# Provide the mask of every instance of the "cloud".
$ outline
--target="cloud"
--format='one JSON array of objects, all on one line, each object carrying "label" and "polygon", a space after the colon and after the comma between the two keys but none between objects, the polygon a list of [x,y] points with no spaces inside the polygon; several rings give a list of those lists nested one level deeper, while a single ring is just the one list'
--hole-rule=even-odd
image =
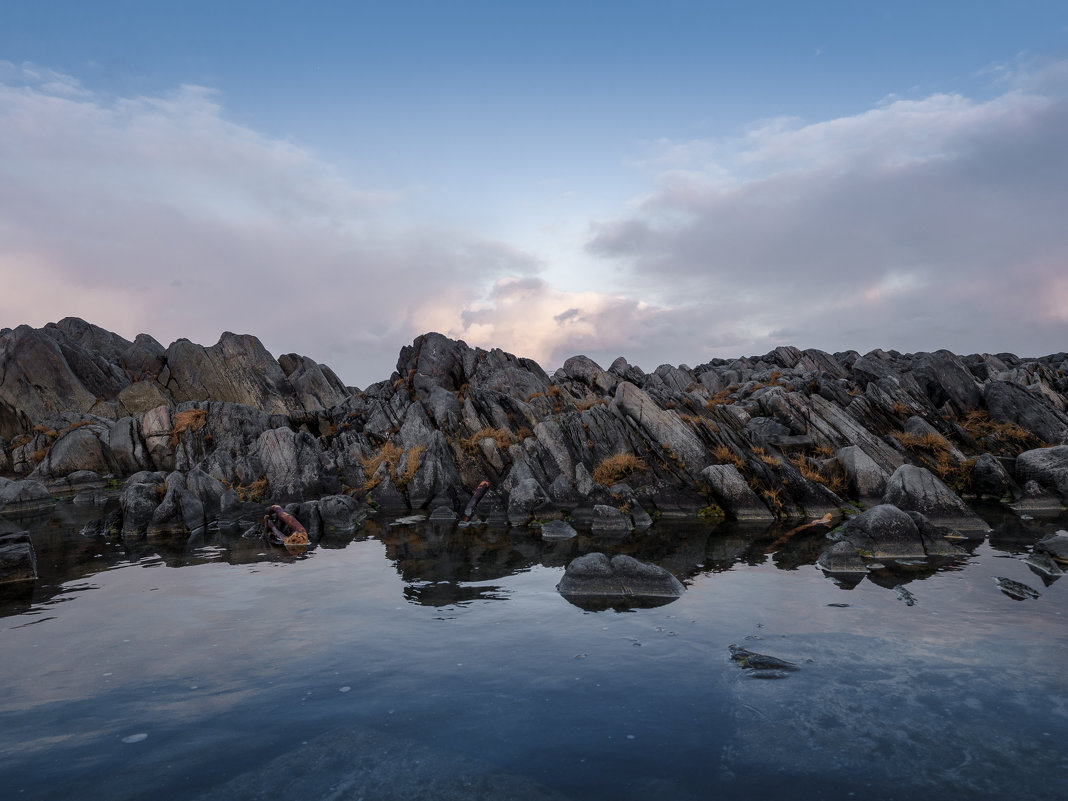
[{"label": "cloud", "polygon": [[947,347],[960,351],[1013,349],[1033,353],[1062,350],[1068,333],[1064,315],[1050,299],[1064,295],[1062,275],[1068,263],[1068,231],[1062,216],[1068,205],[1068,154],[1063,143],[1068,124],[1068,76],[1063,64],[1053,64],[1038,74],[1018,75],[1013,88],[983,103],[957,95],[936,95],[920,100],[893,99],[855,116],[805,125],[785,118],[758,125],[733,140],[661,142],[643,166],[656,174],[657,188],[626,216],[594,225],[587,247],[591,253],[628,269],[629,290],[667,307],[700,305],[706,312],[705,342],[735,335],[754,353],[780,343],[787,331],[794,344],[831,349],[885,347],[913,350]]},{"label": "cloud", "polygon": [[0,276],[0,311],[5,325],[40,324],[68,315],[80,316],[131,337],[144,330],[165,343],[182,336],[211,345],[223,330],[256,333],[275,354],[296,350],[332,365],[347,381],[363,383],[389,377],[399,347],[437,322],[453,325],[461,311],[503,275],[526,275],[540,268],[535,258],[514,248],[461,231],[389,222],[388,212],[405,199],[400,193],[364,191],[305,149],[229,121],[214,91],[187,85],[166,96],[107,99],[82,90],[76,80],[41,68],[0,63]]}]

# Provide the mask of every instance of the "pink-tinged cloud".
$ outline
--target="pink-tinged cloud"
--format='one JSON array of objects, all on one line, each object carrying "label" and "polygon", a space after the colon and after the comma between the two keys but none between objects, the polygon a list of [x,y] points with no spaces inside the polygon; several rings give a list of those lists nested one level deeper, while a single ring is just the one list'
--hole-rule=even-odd
[{"label": "pink-tinged cloud", "polygon": [[856,116],[808,125],[780,121],[752,129],[737,140],[664,143],[645,167],[656,172],[658,186],[630,215],[595,224],[588,250],[628,269],[631,291],[642,290],[656,303],[698,305],[708,311],[708,339],[734,329],[755,353],[789,338],[794,344],[832,349],[882,347],[915,350],[948,347],[957,351],[1014,350],[1035,354],[1063,350],[1068,342],[1065,316],[1052,299],[1063,295],[1063,275],[1068,268],[1068,147],[1068,74],[1063,63],[1017,78],[1017,85],[983,103],[945,94],[915,101],[893,100]]}]

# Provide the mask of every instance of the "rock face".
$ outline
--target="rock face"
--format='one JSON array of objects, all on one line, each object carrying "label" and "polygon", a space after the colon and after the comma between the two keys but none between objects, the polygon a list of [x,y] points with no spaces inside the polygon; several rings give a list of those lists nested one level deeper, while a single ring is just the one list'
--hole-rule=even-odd
[{"label": "rock face", "polygon": [[683,594],[685,588],[670,572],[658,566],[641,562],[627,555],[617,555],[610,560],[605,554],[595,552],[575,559],[567,567],[563,578],[557,586],[557,591],[567,599],[580,604],[587,602],[596,605],[612,605],[619,602],[628,605],[658,605],[672,601]]},{"label": "rock face", "polygon": [[911,465],[901,465],[888,480],[883,502],[906,511],[915,511],[940,524],[962,531],[987,531],[991,528],[969,509],[965,503],[932,473],[924,468]]},{"label": "rock face", "polygon": [[619,357],[605,370],[586,356],[572,356],[551,377],[531,360],[428,332],[400,351],[395,375],[362,391],[346,387],[329,368],[297,353],[274,358],[254,336],[227,333],[207,348],[183,339],[165,347],[146,334],[130,341],[73,317],[41,328],[0,329],[0,476],[33,480],[32,485],[0,487],[0,503],[48,503],[47,492],[75,491],[67,477],[82,471],[125,482],[120,498],[127,537],[212,522],[226,504],[268,501],[299,504],[339,496],[386,510],[462,511],[483,480],[491,486],[476,514],[496,526],[566,516],[601,536],[649,526],[657,516],[707,515],[764,525],[778,519],[809,519],[882,500],[959,531],[985,530],[954,491],[1014,500],[1014,510],[1058,509],[1068,498],[1068,446],[1043,447],[1062,440],[1068,419],[1068,356],[1021,359],[1010,354],[957,356],[950,353],[847,352],[836,354],[782,347],[762,356],[714,360],[696,367],[661,365],[649,373]]}]

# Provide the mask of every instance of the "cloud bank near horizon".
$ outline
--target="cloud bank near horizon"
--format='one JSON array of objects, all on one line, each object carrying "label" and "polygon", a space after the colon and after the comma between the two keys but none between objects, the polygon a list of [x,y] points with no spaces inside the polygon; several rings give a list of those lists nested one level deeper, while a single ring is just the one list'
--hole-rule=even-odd
[{"label": "cloud bank near horizon", "polygon": [[162,97],[102,97],[54,70],[0,62],[0,272],[3,325],[39,324],[74,314],[130,337],[144,330],[165,343],[182,336],[211,345],[223,330],[257,334],[274,354],[297,350],[332,366],[347,382],[363,385],[389,376],[399,347],[429,330],[536,359],[549,369],[580,352],[606,364],[619,354],[644,367],[766,352],[780,343],[823,348],[1046,352],[1068,349],[1068,231],[1062,216],[1068,205],[1068,67],[1063,62],[1013,78],[999,96],[981,102],[954,95],[888,101],[854,116],[807,124],[782,119],[758,125],[730,140],[659,141],[635,168],[647,172],[652,189],[645,199],[592,224],[586,253],[576,253],[576,263],[603,273],[603,292],[549,284],[540,255],[488,236],[407,220],[405,191],[368,191],[305,148],[231,121],[214,91],[189,85]]}]

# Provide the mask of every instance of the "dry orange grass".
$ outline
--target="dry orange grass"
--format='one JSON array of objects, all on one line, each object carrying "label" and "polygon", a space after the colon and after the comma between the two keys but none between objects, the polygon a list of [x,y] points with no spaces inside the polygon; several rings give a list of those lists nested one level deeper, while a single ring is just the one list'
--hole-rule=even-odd
[{"label": "dry orange grass", "polygon": [[592,477],[595,482],[606,486],[617,482],[634,473],[645,471],[648,467],[645,461],[633,454],[618,453],[604,459],[595,469]]},{"label": "dry orange grass", "polygon": [[732,464],[741,471],[745,466],[745,461],[727,445],[720,445],[715,448],[713,452],[714,457],[722,464]]},{"label": "dry orange grass", "polygon": [[181,436],[185,431],[190,430],[196,432],[203,428],[206,422],[207,415],[207,411],[202,409],[192,409],[178,412],[174,415],[170,440],[172,446],[176,446]]}]

